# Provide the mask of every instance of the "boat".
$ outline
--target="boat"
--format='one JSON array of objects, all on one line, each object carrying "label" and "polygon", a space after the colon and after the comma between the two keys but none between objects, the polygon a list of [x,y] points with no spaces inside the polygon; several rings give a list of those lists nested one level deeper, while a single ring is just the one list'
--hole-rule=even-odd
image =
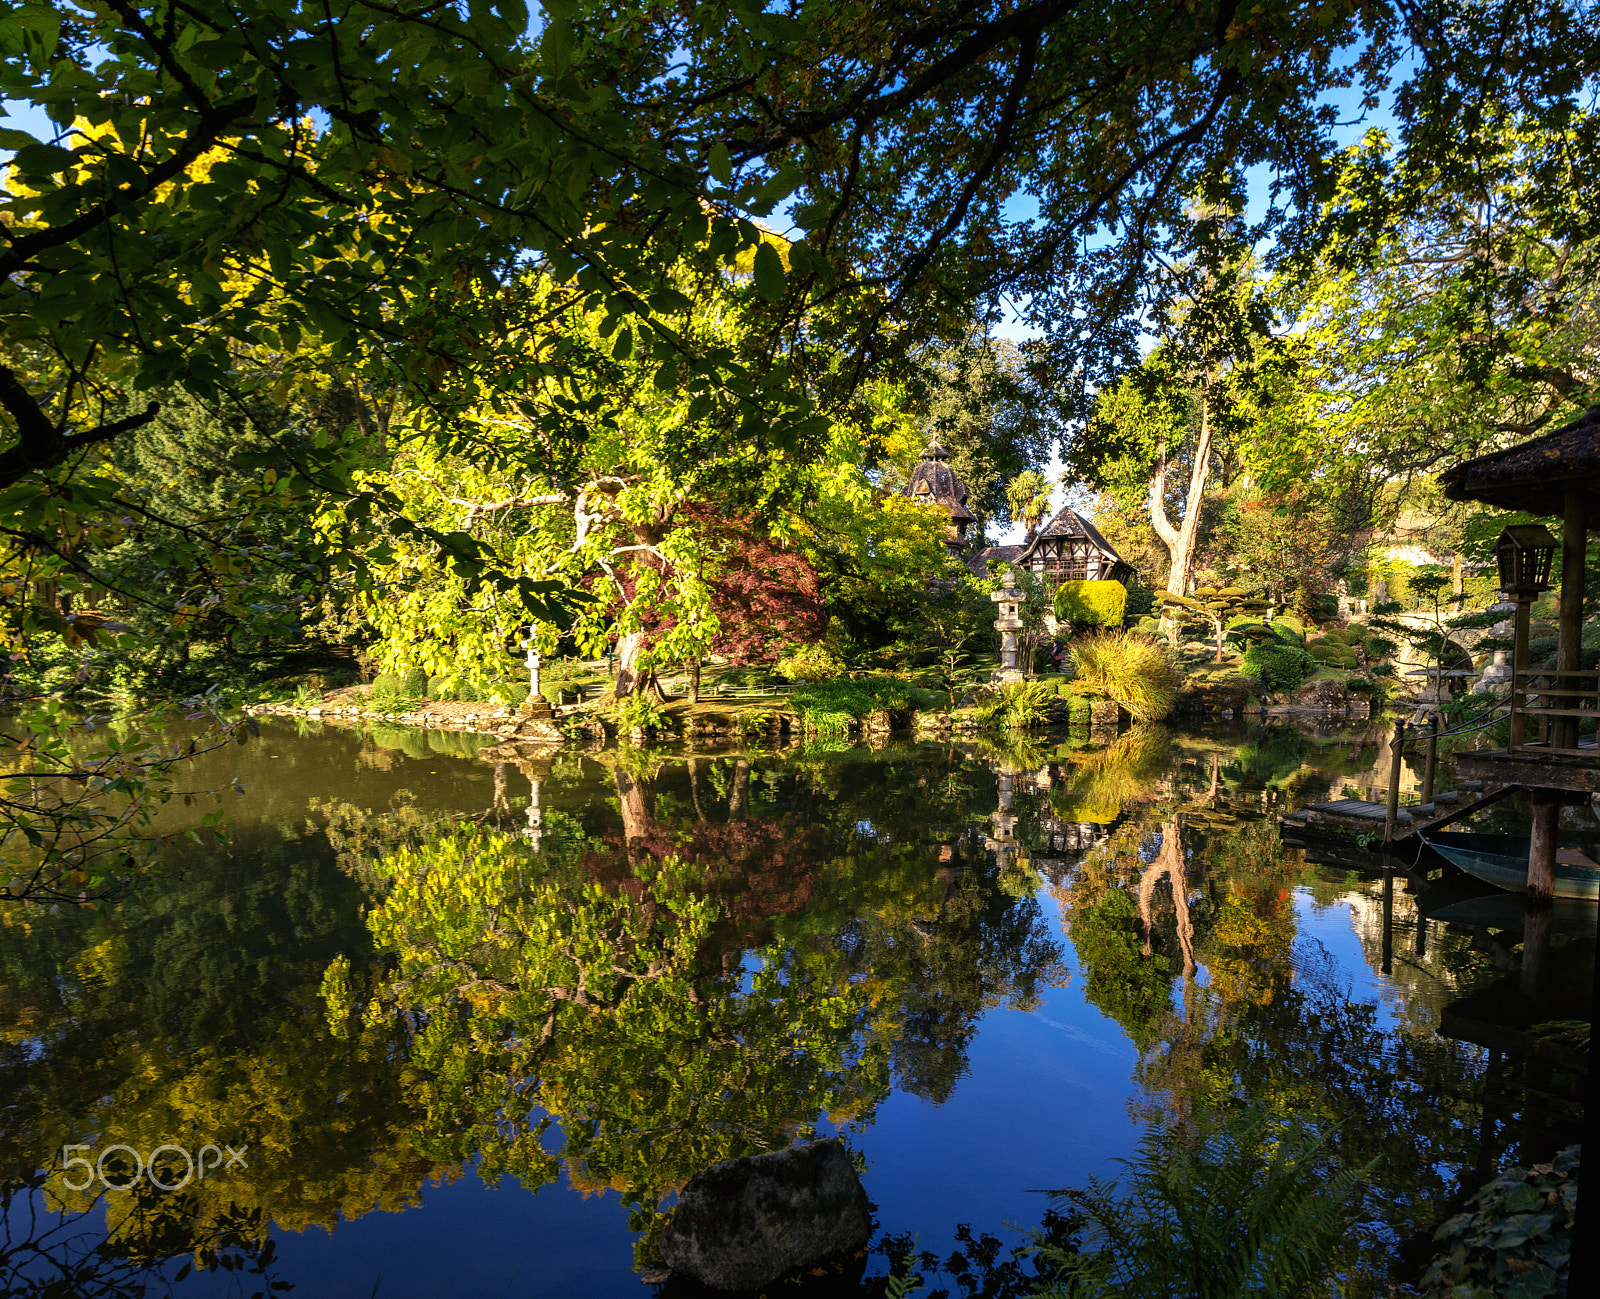
[{"label": "boat", "polygon": [[[1496,889],[1466,875],[1452,873],[1448,879],[1431,884],[1419,899],[1418,910],[1429,921],[1466,927],[1521,931],[1528,914],[1529,903],[1525,895]],[[1595,909],[1582,899],[1556,898],[1547,911],[1553,932],[1592,935],[1595,928]]]},{"label": "boat", "polygon": [[[1440,831],[1431,833],[1418,832],[1418,837],[1430,848],[1457,868],[1482,881],[1512,892],[1525,892],[1528,867],[1529,838],[1516,836]],[[1600,863],[1590,853],[1600,853],[1597,849],[1582,850],[1568,847],[1558,850],[1554,871],[1553,893],[1556,898],[1600,901]]]}]

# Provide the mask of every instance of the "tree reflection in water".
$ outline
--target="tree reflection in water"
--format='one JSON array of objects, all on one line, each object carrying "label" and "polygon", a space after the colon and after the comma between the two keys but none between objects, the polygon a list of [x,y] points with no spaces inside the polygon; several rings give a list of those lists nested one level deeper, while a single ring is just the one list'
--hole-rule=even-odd
[{"label": "tree reflection in water", "polygon": [[[69,1142],[120,1140],[138,1149],[226,1137],[252,1151],[249,1178],[211,1180],[144,1206],[135,1191],[104,1193],[104,1249],[145,1266],[261,1256],[273,1228],[322,1226],[416,1203],[424,1186],[473,1169],[489,1183],[510,1174],[531,1191],[565,1176],[581,1192],[614,1189],[630,1207],[645,1258],[665,1199],[706,1164],[804,1139],[822,1121],[863,1128],[894,1086],[941,1102],[957,1084],[980,1016],[994,1006],[1032,1007],[1062,967],[1037,899],[1004,891],[973,833],[973,789],[955,752],[887,759],[868,781],[833,757],[776,764],[741,757],[677,763],[622,749],[594,759],[526,757],[496,769],[488,807],[450,820],[425,812],[403,790],[385,810],[321,803],[302,834],[264,830],[191,857],[140,897],[99,915],[52,918],[53,948],[15,924],[5,931],[8,985],[35,998],[14,1006],[0,1080],[31,1121],[7,1126],[4,1149],[16,1188],[42,1206],[82,1215],[95,1199],[69,1190],[58,1167],[32,1188],[27,1178]],[[611,786],[612,810],[594,795],[597,776]]]},{"label": "tree reflection in water", "polygon": [[[531,1191],[565,1177],[580,1191],[614,1190],[629,1206],[647,1258],[663,1200],[707,1163],[804,1139],[825,1119],[863,1133],[894,1088],[941,1103],[958,1091],[985,1011],[1034,1008],[1067,974],[1042,898],[1054,900],[1083,977],[1076,988],[1139,1048],[1137,1114],[1176,1123],[1242,1099],[1335,1130],[1329,1161],[1374,1164],[1360,1215],[1373,1224],[1341,1260],[1354,1295],[1377,1288],[1393,1238],[1425,1230],[1504,1133],[1484,1121],[1481,1053],[1434,1031],[1441,1000],[1482,981],[1488,959],[1445,930],[1394,966],[1398,994],[1386,1010],[1356,997],[1347,976],[1301,927],[1307,909],[1360,901],[1348,878],[1322,876],[1279,842],[1266,790],[1334,782],[1360,754],[1273,732],[1246,746],[1140,728],[1104,747],[1012,736],[975,754],[950,746],[674,758],[622,748],[595,755],[484,751],[481,806],[443,814],[427,789],[393,791],[404,769],[376,746],[357,755],[360,799],[315,802],[302,825],[282,794],[270,821],[239,827],[230,845],[190,846],[144,894],[92,912],[0,912],[0,1088],[11,1106],[0,1139],[14,1243],[30,1235],[24,1209],[73,1214],[22,1273],[24,1251],[4,1255],[13,1290],[78,1268],[84,1293],[120,1294],[188,1262],[270,1269],[272,1235],[414,1205],[429,1182],[512,1175]],[[120,1140],[139,1149],[229,1139],[252,1149],[249,1179],[218,1178],[171,1195],[71,1193],[59,1167],[63,1145]],[[1020,1278],[997,1241],[967,1233],[969,1276]]]},{"label": "tree reflection in water", "polygon": [[[1118,794],[1119,820],[1109,835],[1061,875],[1055,889],[1092,1001],[1118,1022],[1142,1051],[1136,1074],[1144,1093],[1138,1108],[1151,1120],[1181,1123],[1246,1103],[1285,1117],[1296,1116],[1332,1134],[1326,1153],[1328,1168],[1373,1166],[1360,1188],[1359,1222],[1340,1254],[1343,1294],[1388,1293],[1387,1272],[1397,1240],[1430,1230],[1472,1169],[1482,1164],[1482,1062],[1479,1050],[1436,1034],[1437,1009],[1406,1002],[1391,1026],[1378,1005],[1354,999],[1350,979],[1315,939],[1298,935],[1293,893],[1296,884],[1320,885],[1298,852],[1281,844],[1275,826],[1248,797],[1247,763],[1226,764],[1213,752],[1209,759],[1178,765],[1169,780],[1145,784],[1142,795]],[[1092,775],[1096,790],[1118,784],[1102,752]],[[1084,776],[1068,772],[1067,789],[1082,789]],[[1457,968],[1475,962],[1455,944]]]}]

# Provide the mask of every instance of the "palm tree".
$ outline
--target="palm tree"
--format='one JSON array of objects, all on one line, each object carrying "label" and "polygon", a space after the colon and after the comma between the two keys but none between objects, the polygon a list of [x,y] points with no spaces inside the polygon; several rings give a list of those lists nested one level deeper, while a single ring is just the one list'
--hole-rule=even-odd
[{"label": "palm tree", "polygon": [[1036,470],[1027,470],[1016,476],[1007,487],[1007,498],[1013,518],[1024,523],[1026,530],[1025,544],[1031,543],[1041,522],[1050,508],[1052,499],[1050,485],[1044,474]]}]

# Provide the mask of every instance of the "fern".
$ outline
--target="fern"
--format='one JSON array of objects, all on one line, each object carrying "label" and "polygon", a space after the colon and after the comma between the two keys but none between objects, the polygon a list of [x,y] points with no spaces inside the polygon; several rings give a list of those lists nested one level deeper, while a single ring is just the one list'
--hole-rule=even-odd
[{"label": "fern", "polygon": [[1207,1115],[1186,1124],[1156,1123],[1145,1133],[1133,1158],[1123,1161],[1129,1171],[1127,1193],[1120,1196],[1114,1183],[1092,1177],[1087,1189],[1052,1192],[1052,1199],[1068,1204],[1085,1219],[1089,1231],[1083,1252],[1074,1254],[1039,1242],[1039,1254],[1058,1269],[1055,1286],[1038,1294],[1054,1299],[1097,1299],[1101,1296],[1159,1299],[1180,1295],[1204,1299],[1233,1299],[1238,1296],[1291,1299],[1316,1292],[1331,1268],[1333,1255],[1350,1222],[1348,1200],[1368,1168],[1326,1171],[1326,1137],[1296,1118],[1285,1121],[1253,1108],[1225,1117]]}]

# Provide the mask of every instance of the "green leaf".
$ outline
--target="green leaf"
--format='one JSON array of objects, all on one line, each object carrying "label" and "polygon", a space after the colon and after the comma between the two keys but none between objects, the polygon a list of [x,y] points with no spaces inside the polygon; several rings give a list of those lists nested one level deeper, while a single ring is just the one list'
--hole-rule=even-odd
[{"label": "green leaf", "polygon": [[726,186],[732,183],[732,170],[731,161],[727,147],[719,140],[711,149],[708,162],[711,174],[717,181]]},{"label": "green leaf", "polygon": [[755,286],[760,296],[770,302],[781,301],[785,291],[785,274],[782,261],[777,251],[770,243],[764,241],[757,247],[754,259],[754,276]]}]

